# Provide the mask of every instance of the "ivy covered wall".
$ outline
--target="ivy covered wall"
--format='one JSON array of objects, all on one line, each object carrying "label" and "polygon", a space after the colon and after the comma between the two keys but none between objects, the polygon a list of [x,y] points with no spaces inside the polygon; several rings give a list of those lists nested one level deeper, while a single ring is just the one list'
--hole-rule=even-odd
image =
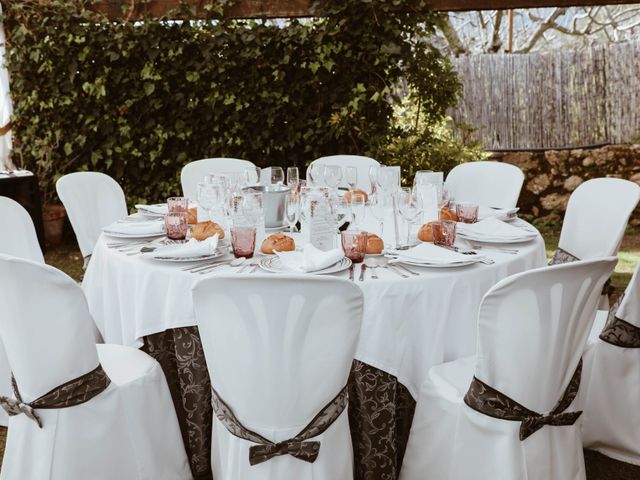
[{"label": "ivy covered wall", "polygon": [[8,63],[14,107],[15,163],[39,173],[46,202],[54,199],[53,183],[60,175],[79,170],[96,170],[108,173],[122,183],[130,203],[140,200],[154,201],[179,192],[179,171],[184,164],[203,157],[224,156],[248,159],[259,165],[305,165],[318,156],[340,153],[384,155],[391,140],[401,134],[391,121],[399,87],[408,85],[420,111],[421,121],[433,126],[442,120],[445,110],[454,103],[461,87],[449,63],[428,41],[438,17],[429,13],[397,13],[397,5],[416,2],[380,0],[322,1],[322,18],[284,21],[234,20],[222,18],[221,1],[208,8],[210,19],[191,21],[188,10],[174,14],[171,20],[111,21],[87,9],[88,0],[28,0],[7,3],[4,21],[8,36]]}]

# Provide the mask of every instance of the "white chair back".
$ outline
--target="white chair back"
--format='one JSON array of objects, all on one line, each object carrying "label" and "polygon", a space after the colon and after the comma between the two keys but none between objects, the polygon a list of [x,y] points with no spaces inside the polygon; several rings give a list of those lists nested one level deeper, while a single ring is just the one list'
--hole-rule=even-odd
[{"label": "white chair back", "polygon": [[640,263],[638,263],[635,269],[631,279],[625,291],[624,296],[621,301],[615,314],[616,317],[625,321],[630,324],[640,327]]},{"label": "white chair back", "polygon": [[609,256],[617,254],[621,242],[630,216],[640,199],[640,186],[633,182],[614,178],[599,178],[586,181],[573,192],[569,200],[564,219],[558,247],[581,259]]},{"label": "white chair back", "polygon": [[108,175],[98,172],[76,172],[62,177],[57,181],[56,186],[57,193],[64,206],[76,236],[81,253],[85,258],[91,255],[103,228],[115,221],[124,218],[128,215],[124,192],[118,183]]},{"label": "white chair back", "polygon": [[573,375],[584,348],[595,314],[602,287],[617,263],[615,256],[602,259],[582,261],[538,269],[511,276],[495,285],[485,296],[479,311],[476,377],[530,409],[539,412],[550,412],[557,403]]},{"label": "white chair back", "polygon": [[251,161],[232,158],[208,158],[191,162],[187,164],[182,168],[181,175],[181,182],[183,195],[193,201],[197,201],[197,190],[198,184],[202,182],[205,176],[209,174],[242,172],[247,168],[256,167]]},{"label": "white chair back", "polygon": [[373,166],[380,166],[379,162],[372,158],[364,156],[352,155],[334,155],[330,156],[321,157],[313,161],[309,166],[310,169],[312,165],[338,165],[343,167],[343,177],[340,186],[343,187],[348,187],[348,186],[345,176],[345,168],[351,166],[356,167],[357,171],[357,188],[371,193],[371,184],[369,176],[369,169]]},{"label": "white chair back", "polygon": [[80,286],[72,279],[62,272],[44,264],[0,254],[0,304],[2,308],[0,315],[0,336],[4,345],[10,365],[25,401],[31,401],[68,381],[93,370],[98,364],[98,360],[90,315],[85,298]]},{"label": "white chair back", "polygon": [[258,275],[247,277],[229,275],[203,280],[194,287],[193,294],[196,318],[209,371],[213,386],[247,428],[255,427],[284,429],[299,425],[304,426],[340,391],[347,381],[359,335],[363,305],[363,292],[350,282],[340,279],[316,277]]},{"label": "white chair back", "polygon": [[511,208],[516,207],[525,176],[519,167],[510,164],[493,161],[480,161],[461,164],[453,168],[449,173],[445,182],[445,187],[453,199],[457,202],[473,202],[486,207],[505,208]]},{"label": "white chair back", "polygon": [[0,236],[0,253],[44,263],[44,259],[39,244],[34,226],[31,218],[26,210],[18,203],[12,199],[6,197],[0,196],[0,217],[3,227],[3,232]]}]

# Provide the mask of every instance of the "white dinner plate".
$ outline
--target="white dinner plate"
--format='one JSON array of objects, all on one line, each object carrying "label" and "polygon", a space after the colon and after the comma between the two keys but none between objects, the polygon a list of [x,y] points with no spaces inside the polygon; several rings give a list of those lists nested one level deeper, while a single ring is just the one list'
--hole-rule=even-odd
[{"label": "white dinner plate", "polygon": [[[164,217],[164,214],[160,213],[153,212],[143,208],[137,208],[138,212],[146,217],[153,218],[160,218]],[[161,203],[159,204],[150,205],[150,206],[155,207],[161,207],[167,203]]]},{"label": "white dinner plate", "polygon": [[125,234],[107,231],[103,231],[104,234],[110,237],[124,239],[144,239],[155,238],[165,236],[165,232],[156,233],[152,234]]},{"label": "white dinner plate", "polygon": [[[260,260],[259,265],[263,270],[274,273],[288,273],[293,274],[298,273],[283,268],[280,257],[273,255],[275,256],[265,256]],[[349,268],[352,264],[351,260],[344,256],[343,259],[336,263],[322,270],[312,272],[308,272],[309,274],[322,275],[336,273],[343,271]]]},{"label": "white dinner plate", "polygon": [[[218,258],[228,254],[230,243],[225,239],[219,241],[219,243],[214,253],[209,255],[204,255],[188,257],[183,257],[157,256],[151,252],[145,256],[145,257],[164,262],[179,263],[198,262]],[[144,248],[156,246],[163,246],[175,244],[180,242],[171,241],[167,239],[164,239],[156,242],[152,242]]]}]

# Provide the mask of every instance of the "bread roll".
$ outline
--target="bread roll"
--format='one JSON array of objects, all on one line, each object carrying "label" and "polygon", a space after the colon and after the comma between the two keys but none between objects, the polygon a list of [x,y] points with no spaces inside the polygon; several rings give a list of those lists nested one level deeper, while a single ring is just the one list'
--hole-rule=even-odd
[{"label": "bread roll", "polygon": [[368,203],[368,196],[366,192],[360,189],[354,189],[354,190],[346,192],[344,196],[344,201],[347,203],[351,203],[352,199],[353,194],[360,194],[364,196],[364,201]]},{"label": "bread roll", "polygon": [[424,242],[433,242],[433,227],[431,223],[426,223],[428,224],[425,224],[419,229],[418,236],[419,239]]},{"label": "bread roll", "polygon": [[197,240],[200,241],[204,240],[215,235],[216,233],[219,234],[219,239],[223,239],[225,235],[223,230],[217,223],[208,221],[198,223],[192,228],[191,232],[191,236]]},{"label": "bread roll", "polygon": [[440,211],[440,220],[443,220],[458,221],[458,218],[456,213],[450,209],[446,207],[443,207]]},{"label": "bread roll", "polygon": [[372,233],[368,233],[367,240],[367,245],[366,254],[381,254],[384,248],[384,243],[382,239],[378,236]]},{"label": "bread roll", "polygon": [[197,208],[193,207],[195,208],[189,208],[188,211],[188,224],[192,224],[193,225],[198,223],[197,218]]},{"label": "bread roll", "polygon": [[290,237],[282,233],[274,233],[265,238],[261,245],[261,252],[265,254],[273,254],[275,251],[280,252],[292,251],[295,250],[295,244],[294,240]]}]

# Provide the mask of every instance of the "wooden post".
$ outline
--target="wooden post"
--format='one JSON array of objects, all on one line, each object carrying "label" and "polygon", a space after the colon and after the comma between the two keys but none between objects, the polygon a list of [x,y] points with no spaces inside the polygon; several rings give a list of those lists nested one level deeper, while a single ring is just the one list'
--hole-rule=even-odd
[{"label": "wooden post", "polygon": [[508,51],[509,53],[513,53],[513,34],[514,18],[513,9],[509,9],[508,14]]}]

